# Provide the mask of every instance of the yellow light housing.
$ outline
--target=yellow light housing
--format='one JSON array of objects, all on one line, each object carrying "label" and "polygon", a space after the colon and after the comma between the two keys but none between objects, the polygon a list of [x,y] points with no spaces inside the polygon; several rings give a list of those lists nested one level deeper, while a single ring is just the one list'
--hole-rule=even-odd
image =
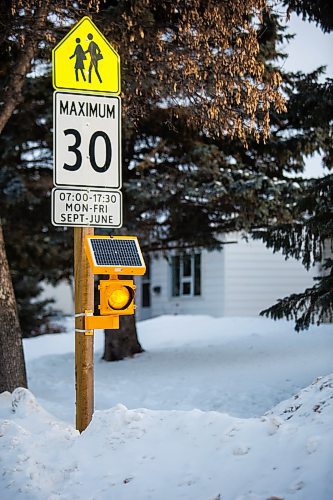
[{"label": "yellow light housing", "polygon": [[133,299],[133,295],[132,291],[129,287],[125,286],[120,286],[113,289],[109,295],[107,300],[108,304],[112,309],[117,310],[122,310],[127,308]]},{"label": "yellow light housing", "polygon": [[111,279],[109,280],[101,280],[99,285],[100,295],[100,302],[99,309],[101,315],[129,315],[134,314],[135,307],[134,302],[136,288],[134,284],[133,280],[127,280]]}]

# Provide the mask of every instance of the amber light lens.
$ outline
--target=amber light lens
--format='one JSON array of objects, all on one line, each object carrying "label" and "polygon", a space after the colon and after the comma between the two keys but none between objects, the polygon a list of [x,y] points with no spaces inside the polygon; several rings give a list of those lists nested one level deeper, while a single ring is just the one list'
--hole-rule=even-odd
[{"label": "amber light lens", "polygon": [[133,296],[132,290],[125,286],[120,286],[118,287],[113,289],[108,298],[108,303],[111,308],[115,310],[120,310],[124,309],[129,306],[132,300]]}]

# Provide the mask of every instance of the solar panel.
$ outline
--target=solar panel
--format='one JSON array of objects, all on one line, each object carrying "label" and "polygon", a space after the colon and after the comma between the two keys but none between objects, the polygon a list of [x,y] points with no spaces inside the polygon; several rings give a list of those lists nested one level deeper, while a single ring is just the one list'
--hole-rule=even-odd
[{"label": "solar panel", "polygon": [[86,250],[89,261],[93,270],[97,274],[144,274],[145,270],[145,265],[139,245],[138,241],[136,237],[116,237],[94,236],[86,236]]},{"label": "solar panel", "polygon": [[97,265],[124,266],[143,266],[138,252],[135,240],[119,240],[109,238],[111,239],[91,239],[91,243],[96,262]]}]

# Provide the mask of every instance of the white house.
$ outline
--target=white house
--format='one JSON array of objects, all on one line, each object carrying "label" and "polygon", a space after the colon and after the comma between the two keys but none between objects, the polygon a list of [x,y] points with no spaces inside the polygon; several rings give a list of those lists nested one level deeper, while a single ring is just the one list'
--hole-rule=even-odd
[{"label": "white house", "polygon": [[299,261],[292,259],[286,260],[282,253],[274,253],[261,242],[250,239],[247,241],[236,234],[228,234],[222,241],[229,242],[237,240],[237,243],[224,244],[222,251],[193,250],[185,252],[171,253],[166,257],[159,253],[147,258],[148,269],[145,276],[137,278],[137,318],[141,320],[165,314],[205,314],[215,316],[256,316],[264,309],[293,292],[299,292],[313,285],[313,277],[319,275],[319,270],[316,266],[307,272]]}]

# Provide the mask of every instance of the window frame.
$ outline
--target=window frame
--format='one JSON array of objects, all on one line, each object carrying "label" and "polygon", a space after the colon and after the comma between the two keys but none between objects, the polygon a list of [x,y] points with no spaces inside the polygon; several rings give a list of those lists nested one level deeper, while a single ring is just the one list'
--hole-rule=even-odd
[{"label": "window frame", "polygon": [[[191,253],[186,253],[173,255],[171,259],[171,296],[177,298],[192,298],[201,296],[201,252],[193,252]],[[188,286],[189,293],[183,293]],[[190,260],[190,266],[187,270],[186,268]]]},{"label": "window frame", "polygon": [[151,307],[151,258],[149,254],[144,257],[146,265],[146,273],[142,276],[141,283],[141,307],[145,309]]}]

